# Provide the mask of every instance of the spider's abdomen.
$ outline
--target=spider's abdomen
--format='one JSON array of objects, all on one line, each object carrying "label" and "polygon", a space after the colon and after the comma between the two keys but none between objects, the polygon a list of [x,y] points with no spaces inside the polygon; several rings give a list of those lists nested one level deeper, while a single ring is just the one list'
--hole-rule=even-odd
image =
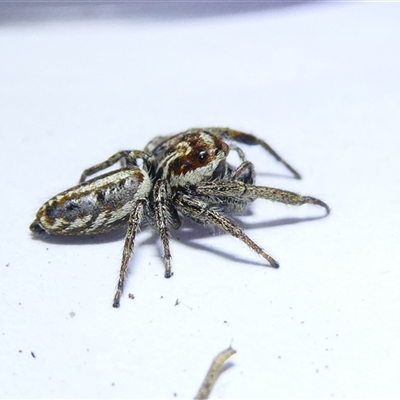
[{"label": "spider's abdomen", "polygon": [[147,197],[151,189],[151,182],[146,172],[137,167],[119,169],[87,181],[63,192],[50,199],[40,208],[30,229],[34,231],[41,229],[53,235],[80,235],[102,233],[111,231],[119,227],[131,213],[134,203],[139,199]]}]

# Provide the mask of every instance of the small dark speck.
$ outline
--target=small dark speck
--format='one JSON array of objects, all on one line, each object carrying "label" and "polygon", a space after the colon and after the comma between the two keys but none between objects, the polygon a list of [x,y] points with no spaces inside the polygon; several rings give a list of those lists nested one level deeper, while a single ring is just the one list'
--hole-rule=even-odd
[{"label": "small dark speck", "polygon": [[319,370],[317,368],[316,373],[319,373]]},{"label": "small dark speck", "polygon": [[49,250],[48,246],[46,249],[47,250]]},{"label": "small dark speck", "polygon": [[5,266],[5,267],[9,267],[9,263],[8,262]]},{"label": "small dark speck", "polygon": [[301,321],[301,324],[304,324],[304,321]]},{"label": "small dark speck", "polygon": [[226,320],[222,321],[226,324],[228,323]]},{"label": "small dark speck", "polygon": [[278,359],[281,359],[281,356],[279,354]]},{"label": "small dark speck", "polygon": [[69,313],[69,315],[72,319],[73,318],[75,317],[76,313],[72,311]]},{"label": "small dark speck", "polygon": [[113,383],[112,381],[111,386],[114,387],[115,385],[114,381]]},{"label": "small dark speck", "polygon": [[31,350],[31,356],[34,358],[36,358],[36,356]]},{"label": "small dark speck", "polygon": [[19,350],[19,353],[22,353],[22,350]]},{"label": "small dark speck", "polygon": [[135,299],[135,298],[134,294],[130,293],[128,295],[129,300],[130,299]]},{"label": "small dark speck", "polygon": [[174,306],[176,306],[180,304],[179,299],[178,300],[177,298]]},{"label": "small dark speck", "polygon": [[160,299],[163,299],[163,296],[160,296]]},{"label": "small dark speck", "polygon": [[325,367],[327,370],[328,366],[328,365],[326,365]]},{"label": "small dark speck", "polygon": [[174,393],[173,396],[176,397],[177,397],[177,393]]}]

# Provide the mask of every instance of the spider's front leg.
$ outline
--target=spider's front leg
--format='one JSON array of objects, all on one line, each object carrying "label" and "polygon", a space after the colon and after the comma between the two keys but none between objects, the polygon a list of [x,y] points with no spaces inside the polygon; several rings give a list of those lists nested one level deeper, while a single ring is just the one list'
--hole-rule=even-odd
[{"label": "spider's front leg", "polygon": [[236,180],[237,181],[224,181],[202,182],[193,186],[192,190],[199,195],[232,198],[252,199],[253,200],[260,198],[266,199],[272,201],[276,201],[290,205],[296,205],[311,204],[320,206],[325,209],[328,215],[330,212],[330,207],[324,202],[316,198],[309,196],[303,196],[296,193],[280,189],[270,187],[256,186]]},{"label": "spider's front leg", "polygon": [[145,152],[137,150],[132,151],[130,150],[124,150],[115,154],[106,160],[87,169],[83,172],[80,178],[79,183],[83,183],[87,178],[92,175],[109,167],[118,162],[120,162],[122,166],[136,165],[136,160],[140,158],[140,159],[144,159],[148,156]]},{"label": "spider's front leg", "polygon": [[288,163],[269,145],[261,139],[251,134],[234,130],[229,128],[207,128],[206,130],[212,133],[221,137],[251,146],[258,145],[260,146],[272,155],[276,160],[280,162],[293,174],[296,179],[301,179],[301,175]]}]

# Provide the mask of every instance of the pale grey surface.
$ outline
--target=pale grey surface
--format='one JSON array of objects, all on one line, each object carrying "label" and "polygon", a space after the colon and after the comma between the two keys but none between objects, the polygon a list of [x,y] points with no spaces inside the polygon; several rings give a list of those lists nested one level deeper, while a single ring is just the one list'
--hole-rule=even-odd
[{"label": "pale grey surface", "polygon": [[[173,397],[193,397],[214,355],[231,344],[239,352],[232,359],[233,366],[221,376],[213,393],[213,397],[399,397],[400,326],[399,321],[399,150],[400,58],[398,48],[400,6],[396,4],[349,4],[293,7],[276,11],[194,20],[139,22],[73,22],[7,26],[0,29],[0,108],[2,209],[0,275],[0,397]],[[247,149],[261,173],[257,182],[320,197],[333,208],[329,218],[311,221],[297,219],[323,215],[320,209],[309,207],[296,208],[259,201],[253,204],[251,215],[241,218],[248,234],[281,263],[279,271],[264,267],[263,261],[235,239],[209,228],[176,232],[172,243],[174,278],[165,281],[158,241],[150,229],[140,233],[120,310],[112,309],[111,303],[120,261],[123,239],[105,241],[85,239],[64,243],[33,240],[27,229],[38,207],[52,195],[76,183],[83,169],[124,148],[142,148],[152,136],[180,131],[191,126],[225,125],[259,134],[303,174],[303,181],[291,180],[282,168],[258,149]]]}]

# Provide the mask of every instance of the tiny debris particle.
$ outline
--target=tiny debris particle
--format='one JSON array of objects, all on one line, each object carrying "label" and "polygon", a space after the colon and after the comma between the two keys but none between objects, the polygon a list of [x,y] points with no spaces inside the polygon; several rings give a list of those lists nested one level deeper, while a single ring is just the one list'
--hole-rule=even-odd
[{"label": "tiny debris particle", "polygon": [[72,319],[73,318],[75,317],[76,313],[72,311],[69,313],[69,315]]},{"label": "tiny debris particle", "polygon": [[178,300],[177,298],[174,306],[176,306],[180,304],[179,299]]},{"label": "tiny debris particle", "polygon": [[130,293],[128,295],[129,300],[130,299],[135,299],[135,298],[134,294]]},{"label": "tiny debris particle", "polygon": [[22,350],[19,350],[19,353],[22,353]]},{"label": "tiny debris particle", "polygon": [[9,267],[10,264],[8,262],[5,266],[5,267]]},{"label": "tiny debris particle", "polygon": [[34,358],[36,358],[36,354],[35,356],[34,352],[31,351],[31,356]]},{"label": "tiny debris particle", "polygon": [[111,386],[114,387],[115,385],[114,381],[113,383],[112,381]]}]

